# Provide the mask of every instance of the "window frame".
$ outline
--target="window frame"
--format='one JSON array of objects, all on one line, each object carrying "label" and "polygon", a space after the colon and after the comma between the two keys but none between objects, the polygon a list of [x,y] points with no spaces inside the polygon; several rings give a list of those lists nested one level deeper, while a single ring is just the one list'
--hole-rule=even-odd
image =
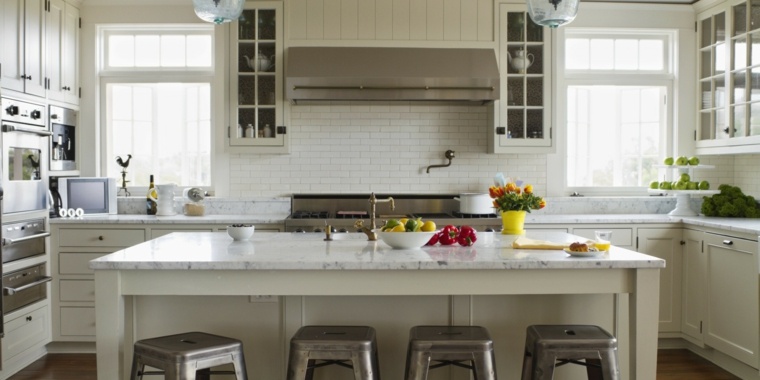
[{"label": "window frame", "polygon": [[[609,27],[599,28],[577,27],[569,27],[558,28],[555,49],[556,64],[555,109],[557,120],[567,120],[567,91],[569,86],[577,85],[662,86],[666,88],[665,127],[660,132],[662,155],[672,155],[675,133],[676,108],[674,92],[678,85],[678,78],[676,66],[678,55],[678,40],[677,31],[672,29],[613,28]],[[603,36],[611,38],[622,37],[639,37],[639,39],[659,37],[666,41],[663,48],[667,51],[663,54],[665,72],[653,70],[565,70],[565,38]],[[557,147],[556,153],[547,157],[547,183],[550,196],[563,196],[575,194],[591,196],[638,196],[647,195],[647,186],[635,187],[615,187],[567,186],[567,124],[557,129],[555,136]]]},{"label": "window frame", "polygon": [[[212,102],[209,104],[211,115],[209,136],[203,136],[209,141],[210,155],[210,171],[211,184],[207,186],[177,186],[178,191],[191,187],[198,187],[211,193],[218,193],[217,179],[219,175],[219,149],[216,145],[216,130],[220,115],[224,122],[224,112],[218,112],[219,102],[218,96],[220,88],[224,88],[224,70],[214,70],[225,65],[220,65],[220,54],[225,54],[225,44],[221,43],[225,36],[212,26],[195,24],[108,24],[97,26],[98,48],[97,52],[98,72],[98,104],[97,108],[99,125],[100,165],[103,175],[107,175],[110,162],[116,156],[110,139],[111,133],[107,118],[107,85],[114,83],[209,83]],[[108,54],[107,37],[115,34],[130,35],[148,35],[205,34],[210,35],[212,42],[212,52],[211,67],[137,67],[127,68],[121,67],[117,69],[105,67]],[[128,188],[132,196],[141,196],[147,192],[148,186],[129,185]],[[117,184],[122,184],[119,176]]]}]

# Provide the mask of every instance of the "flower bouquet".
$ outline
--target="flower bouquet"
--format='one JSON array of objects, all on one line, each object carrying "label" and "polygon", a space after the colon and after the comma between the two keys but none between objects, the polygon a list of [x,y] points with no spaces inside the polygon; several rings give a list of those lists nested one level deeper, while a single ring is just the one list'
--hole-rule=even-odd
[{"label": "flower bouquet", "polygon": [[546,201],[540,196],[534,194],[532,185],[528,184],[521,188],[516,182],[509,182],[502,186],[493,186],[489,188],[489,194],[493,201],[493,206],[501,212],[503,224],[502,234],[524,234],[524,225],[525,215],[535,209],[543,209],[546,205]]}]

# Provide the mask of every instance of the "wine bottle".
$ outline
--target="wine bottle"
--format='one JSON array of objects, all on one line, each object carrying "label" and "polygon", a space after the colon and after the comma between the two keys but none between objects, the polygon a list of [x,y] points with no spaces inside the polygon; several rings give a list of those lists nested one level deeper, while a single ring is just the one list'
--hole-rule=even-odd
[{"label": "wine bottle", "polygon": [[150,174],[150,182],[146,198],[147,212],[148,215],[156,215],[157,211],[157,204],[156,200],[158,197],[154,184],[154,176]]}]

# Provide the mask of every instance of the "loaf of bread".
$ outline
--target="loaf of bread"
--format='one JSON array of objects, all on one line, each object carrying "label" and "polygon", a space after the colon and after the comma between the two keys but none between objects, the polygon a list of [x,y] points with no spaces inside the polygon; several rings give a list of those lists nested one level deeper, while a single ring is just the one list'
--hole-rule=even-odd
[{"label": "loaf of bread", "polygon": [[187,216],[203,216],[205,213],[205,207],[203,204],[197,203],[186,203],[184,209],[186,217]]},{"label": "loaf of bread", "polygon": [[576,252],[589,252],[589,248],[587,244],[578,242],[574,242],[569,247],[571,251]]}]

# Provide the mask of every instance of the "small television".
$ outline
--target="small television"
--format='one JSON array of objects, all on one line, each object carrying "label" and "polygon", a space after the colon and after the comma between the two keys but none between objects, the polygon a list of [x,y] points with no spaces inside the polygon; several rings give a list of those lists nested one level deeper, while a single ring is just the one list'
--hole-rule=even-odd
[{"label": "small television", "polygon": [[58,190],[61,200],[61,205],[63,209],[75,209],[79,208],[83,209],[85,215],[92,215],[117,214],[117,187],[115,178],[97,177],[60,177],[58,180]]}]

